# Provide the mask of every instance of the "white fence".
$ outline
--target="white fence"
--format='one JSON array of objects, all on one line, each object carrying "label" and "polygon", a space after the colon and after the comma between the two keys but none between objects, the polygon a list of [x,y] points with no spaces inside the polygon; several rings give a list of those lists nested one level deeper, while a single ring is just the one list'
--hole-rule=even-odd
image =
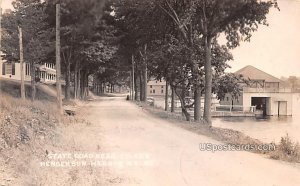
[{"label": "white fence", "polygon": [[247,112],[254,113],[256,110],[256,106],[245,107],[241,105],[220,105],[215,107],[215,111],[236,112]]}]

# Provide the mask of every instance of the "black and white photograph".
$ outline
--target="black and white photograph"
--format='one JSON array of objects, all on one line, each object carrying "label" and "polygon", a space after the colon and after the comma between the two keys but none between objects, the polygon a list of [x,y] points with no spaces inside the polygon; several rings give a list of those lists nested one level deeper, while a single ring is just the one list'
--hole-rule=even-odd
[{"label": "black and white photograph", "polygon": [[300,0],[0,0],[0,186],[300,186]]}]

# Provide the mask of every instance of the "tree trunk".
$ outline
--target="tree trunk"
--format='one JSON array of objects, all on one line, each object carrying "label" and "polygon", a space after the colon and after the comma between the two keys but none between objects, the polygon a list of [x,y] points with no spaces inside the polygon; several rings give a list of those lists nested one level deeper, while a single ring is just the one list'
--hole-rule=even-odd
[{"label": "tree trunk", "polygon": [[85,73],[84,80],[85,80],[84,87],[84,97],[86,100],[89,95],[88,77],[88,73],[85,69]]},{"label": "tree trunk", "polygon": [[144,97],[143,102],[146,102],[147,98],[147,66],[146,61],[145,61],[143,73],[144,78],[142,79],[144,80],[143,83],[144,84],[143,89],[144,89],[143,92],[144,93],[143,97],[143,99]]},{"label": "tree trunk", "polygon": [[190,121],[191,117],[187,110],[184,99],[185,97],[185,92],[183,91],[181,92],[181,96],[175,89],[175,92],[179,99],[181,104],[182,113],[185,117],[187,121]]},{"label": "tree trunk", "polygon": [[132,85],[132,100],[136,99],[135,98],[136,93],[135,90],[136,85],[135,80],[136,79],[135,74],[135,68],[134,57],[132,54],[132,73],[131,71],[132,78],[131,76],[132,80],[132,83],[131,81]]},{"label": "tree trunk", "polygon": [[88,80],[89,75],[87,72],[86,77],[86,97],[90,96],[89,95],[89,78]]},{"label": "tree trunk", "polygon": [[34,63],[32,63],[30,64],[31,82],[31,100],[34,101],[36,96],[36,82],[35,77],[36,75],[35,70]]},{"label": "tree trunk", "polygon": [[77,97],[80,98],[81,98],[81,83],[82,85],[81,80],[82,82],[81,75],[81,69],[78,69],[78,74],[77,78],[78,76],[77,85]]},{"label": "tree trunk", "polygon": [[197,86],[195,86],[194,95],[194,120],[198,122],[200,121],[201,117],[201,88]]},{"label": "tree trunk", "polygon": [[168,83],[166,80],[166,84],[165,97],[165,111],[168,111],[168,97],[169,99],[168,92]]},{"label": "tree trunk", "polygon": [[211,105],[212,87],[212,74],[211,55],[211,40],[213,39],[207,36],[206,35],[205,42],[205,94],[204,113],[204,119],[207,124],[211,126],[212,125],[211,116]]},{"label": "tree trunk", "polygon": [[80,80],[80,88],[81,86],[80,93],[80,98],[83,99],[85,98],[85,70],[82,70]]},{"label": "tree trunk", "polygon": [[144,97],[143,89],[144,91],[143,86],[143,80],[142,75],[143,74],[139,73],[139,81],[140,87],[139,85],[140,91],[140,101],[143,101],[144,100],[143,95]]},{"label": "tree trunk", "polygon": [[171,86],[171,112],[174,112],[175,108],[175,91],[173,86]]},{"label": "tree trunk", "polygon": [[77,98],[78,94],[77,96],[78,81],[78,63],[76,60],[75,64],[74,77],[74,99],[78,99]]},{"label": "tree trunk", "polygon": [[65,100],[70,100],[70,82],[71,76],[70,78],[71,74],[70,65],[71,65],[69,60],[66,60],[66,72],[65,70],[66,74],[65,81],[66,82],[65,87]]},{"label": "tree trunk", "polygon": [[134,92],[135,92],[134,96],[134,100],[138,101],[136,100],[138,100],[138,96],[137,91],[138,93],[137,79],[137,74],[135,74],[134,77]]}]

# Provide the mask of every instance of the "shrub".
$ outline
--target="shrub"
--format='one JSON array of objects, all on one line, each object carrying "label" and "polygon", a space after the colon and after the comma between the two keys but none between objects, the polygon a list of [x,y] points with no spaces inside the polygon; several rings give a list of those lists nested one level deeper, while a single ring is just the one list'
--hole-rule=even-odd
[{"label": "shrub", "polygon": [[276,159],[286,160],[292,162],[300,162],[300,146],[298,142],[296,142],[292,141],[292,140],[288,134],[285,135],[287,136],[281,137],[281,140],[279,144],[279,145],[276,146],[276,150],[275,151],[271,153],[271,158]]}]

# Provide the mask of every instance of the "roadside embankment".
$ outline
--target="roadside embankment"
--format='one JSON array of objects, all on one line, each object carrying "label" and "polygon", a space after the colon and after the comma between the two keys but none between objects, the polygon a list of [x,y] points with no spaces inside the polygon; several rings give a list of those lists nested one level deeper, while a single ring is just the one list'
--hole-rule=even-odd
[{"label": "roadside embankment", "polygon": [[7,94],[1,93],[0,100],[0,178],[0,185],[26,185],[34,182],[38,183],[37,177],[38,179],[39,167],[37,167],[37,162],[38,162],[46,157],[50,150],[60,146],[62,135],[59,129],[71,124],[75,124],[83,121],[73,116],[62,116],[62,123],[58,123],[57,106],[54,102],[44,100],[42,101],[38,101],[22,100]]},{"label": "roadside embankment", "polygon": [[186,121],[184,116],[178,113],[172,113],[164,110],[160,108],[151,106],[145,103],[139,102],[133,102],[144,110],[157,117],[171,121],[171,123],[185,129],[198,134],[210,137],[226,144],[234,145],[239,147],[249,145],[256,146],[275,146],[271,150],[267,149],[265,150],[261,149],[259,150],[257,149],[249,150],[249,152],[254,152],[254,153],[267,155],[268,157],[273,159],[286,161],[300,163],[300,146],[298,142],[295,142],[287,135],[281,138],[281,140],[279,144],[272,143],[266,144],[257,139],[255,139],[242,133],[242,132],[231,129],[220,128],[206,125],[202,121],[198,123],[191,121]]}]

